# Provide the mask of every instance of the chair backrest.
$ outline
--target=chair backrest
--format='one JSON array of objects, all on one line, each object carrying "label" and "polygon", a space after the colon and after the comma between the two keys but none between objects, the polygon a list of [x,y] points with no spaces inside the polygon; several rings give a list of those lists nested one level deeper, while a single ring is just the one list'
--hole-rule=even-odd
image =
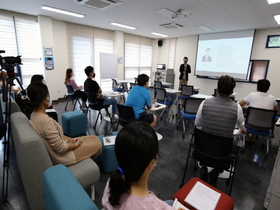
[{"label": "chair backrest", "polygon": [[112,80],[112,89],[113,89],[117,88],[118,84],[116,79],[111,78]]},{"label": "chair backrest", "polygon": [[138,82],[137,83],[137,79],[138,78],[134,77],[134,83],[137,84]]},{"label": "chair backrest", "polygon": [[278,107],[277,116],[280,116],[280,100],[276,100]]},{"label": "chair backrest", "polygon": [[155,88],[155,98],[159,101],[165,101],[166,97],[166,90],[163,88]]},{"label": "chair backrest", "polygon": [[122,104],[117,104],[118,111],[119,115],[119,118],[121,125],[126,124],[129,122],[131,122],[135,120],[136,120],[134,111],[133,107],[129,106],[121,105]]},{"label": "chair backrest", "polygon": [[92,93],[86,92],[85,92],[87,96],[89,104],[93,104],[98,102],[96,99],[96,95]]},{"label": "chair backrest", "polygon": [[131,83],[130,81],[130,89],[131,89],[136,86],[138,85],[135,83]]},{"label": "chair backrest", "polygon": [[154,88],[163,88],[162,82],[158,81],[154,81]]},{"label": "chair backrest", "polygon": [[69,95],[74,95],[75,93],[75,92],[73,88],[70,84],[66,84],[66,87]]},{"label": "chair backrest", "polygon": [[196,114],[201,103],[201,102],[205,100],[204,98],[187,98],[185,99],[184,108],[184,113],[192,114]]},{"label": "chair backrest", "polygon": [[[193,156],[198,160],[205,164],[205,165],[213,167],[217,167],[219,165],[224,169],[230,168],[229,167],[230,163],[223,164],[227,161],[229,161],[232,159],[231,154],[232,151],[233,137],[231,138],[214,135],[203,131],[195,127],[194,132],[194,151]],[[225,162],[223,163],[218,163],[220,162]]]},{"label": "chair backrest", "polygon": [[181,88],[182,86],[182,90],[181,94],[185,96],[188,96],[193,95],[194,90],[194,86],[188,85],[182,85]]},{"label": "chair backrest", "polygon": [[263,131],[267,131],[271,130],[274,126],[275,116],[276,118],[277,111],[275,110],[262,109],[253,107],[248,107],[247,114],[245,122],[245,125],[250,128],[256,130]]}]

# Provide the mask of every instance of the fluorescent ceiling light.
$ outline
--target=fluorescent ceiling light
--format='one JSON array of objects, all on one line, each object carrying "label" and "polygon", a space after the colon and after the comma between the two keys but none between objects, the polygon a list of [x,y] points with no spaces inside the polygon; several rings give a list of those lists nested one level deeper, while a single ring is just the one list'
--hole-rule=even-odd
[{"label": "fluorescent ceiling light", "polygon": [[125,28],[135,30],[133,29],[137,29],[138,28],[134,27],[122,24],[116,23],[112,22],[114,23],[109,23],[112,25]]},{"label": "fluorescent ceiling light", "polygon": [[168,37],[168,35],[160,34],[161,33],[152,32],[151,34],[163,37]]},{"label": "fluorescent ceiling light", "polygon": [[280,25],[280,15],[274,15],[274,18],[276,22]]},{"label": "fluorescent ceiling light", "polygon": [[47,6],[42,6],[42,9],[54,12],[63,14],[72,16],[81,18],[85,17],[85,15],[79,14],[72,12],[67,11],[55,8]]},{"label": "fluorescent ceiling light", "polygon": [[267,0],[269,4],[271,4],[280,3],[280,0]]}]

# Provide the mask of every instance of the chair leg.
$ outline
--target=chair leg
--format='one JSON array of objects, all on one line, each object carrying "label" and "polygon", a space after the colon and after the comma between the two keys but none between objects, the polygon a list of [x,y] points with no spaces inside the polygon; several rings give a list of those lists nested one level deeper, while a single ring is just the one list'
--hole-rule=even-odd
[{"label": "chair leg", "polygon": [[[192,144],[191,142],[190,144],[188,152],[188,155],[186,161],[184,172],[182,182],[180,186],[179,185],[180,188],[183,187],[185,179],[185,177],[187,169],[188,162],[191,150]],[[191,140],[192,142],[192,139]]]},{"label": "chair leg", "polygon": [[185,123],[186,123],[184,119],[182,119],[183,125],[183,132],[182,137],[186,136],[185,135],[185,129],[186,131],[185,127]]},{"label": "chair leg", "polygon": [[95,200],[95,186],[93,184],[91,187],[91,199],[94,200]]},{"label": "chair leg", "polygon": [[68,96],[66,101],[65,110],[66,111],[67,110],[67,106],[69,101],[69,96]]},{"label": "chair leg", "polygon": [[269,151],[269,143],[270,137],[267,137],[266,140],[266,152],[265,159],[267,159]]},{"label": "chair leg", "polygon": [[94,131],[96,129],[96,125],[99,117],[101,113],[100,114],[100,109],[96,119],[95,124],[93,128],[94,128]]},{"label": "chair leg", "polygon": [[112,118],[109,112],[107,107],[106,106],[105,110],[109,117],[112,124]]}]

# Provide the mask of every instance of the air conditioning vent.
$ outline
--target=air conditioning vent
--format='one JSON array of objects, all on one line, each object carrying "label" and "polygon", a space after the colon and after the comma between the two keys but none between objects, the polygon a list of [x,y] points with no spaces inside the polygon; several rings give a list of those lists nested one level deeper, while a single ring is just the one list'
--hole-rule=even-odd
[{"label": "air conditioning vent", "polygon": [[183,26],[179,24],[175,23],[166,23],[168,24],[163,24],[157,26],[167,29],[172,29],[183,28]]},{"label": "air conditioning vent", "polygon": [[121,4],[122,4],[122,2],[117,0],[73,0],[73,2],[80,4],[84,6],[85,6],[99,10],[104,10],[108,8],[113,6],[117,6]]}]

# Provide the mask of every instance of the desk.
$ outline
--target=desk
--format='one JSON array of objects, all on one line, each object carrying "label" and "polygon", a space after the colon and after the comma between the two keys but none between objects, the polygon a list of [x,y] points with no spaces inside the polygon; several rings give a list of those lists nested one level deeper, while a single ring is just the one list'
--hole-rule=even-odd
[{"label": "desk", "polygon": [[172,94],[176,94],[176,97],[173,104],[172,105],[168,114],[168,116],[171,112],[173,108],[174,104],[176,104],[178,100],[179,96],[179,93],[183,92],[180,90],[175,89],[165,88],[166,92]]},{"label": "desk", "polygon": [[107,97],[117,97],[122,96],[125,94],[121,92],[105,92],[101,94]]},{"label": "desk", "polygon": [[280,117],[275,124],[275,126],[280,126]]},{"label": "desk", "polygon": [[[157,103],[152,104],[152,108],[149,110],[147,111],[153,112],[167,108],[166,107],[166,105],[162,104],[155,102]],[[156,132],[157,137],[159,141],[164,137],[160,134]]]},{"label": "desk", "polygon": [[202,94],[194,94],[196,95],[192,95],[189,97],[196,98],[205,98],[206,99],[214,97],[213,96]]},{"label": "desk", "polygon": [[128,92],[128,85],[126,84],[130,83],[134,83],[134,81],[128,80],[118,80],[116,81],[124,86],[124,91],[127,92]]}]

